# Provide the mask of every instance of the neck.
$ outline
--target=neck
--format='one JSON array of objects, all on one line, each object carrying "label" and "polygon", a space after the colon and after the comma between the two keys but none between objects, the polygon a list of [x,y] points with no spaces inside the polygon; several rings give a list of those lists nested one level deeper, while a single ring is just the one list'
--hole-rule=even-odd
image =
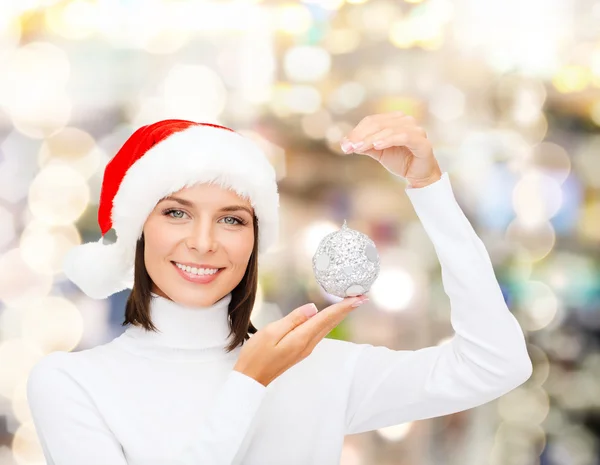
[{"label": "neck", "polygon": [[225,354],[224,348],[228,345],[231,339],[229,317],[228,313],[232,295],[228,294],[210,306],[185,306],[153,292],[150,299],[149,316],[157,331],[149,331],[140,326],[134,325],[129,326],[123,335],[122,340],[135,347],[136,351],[149,356],[174,359],[195,358]]}]

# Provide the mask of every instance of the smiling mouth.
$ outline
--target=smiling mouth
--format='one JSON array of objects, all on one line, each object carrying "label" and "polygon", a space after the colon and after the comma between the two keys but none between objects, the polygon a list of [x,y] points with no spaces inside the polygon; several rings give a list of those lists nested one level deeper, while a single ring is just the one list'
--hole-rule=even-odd
[{"label": "smiling mouth", "polygon": [[[216,270],[216,272],[215,273],[201,274],[199,273],[197,274],[190,272],[187,273],[198,275],[196,276],[212,276],[218,273],[225,268],[208,268],[211,270]],[[183,269],[178,266],[177,262],[171,261],[171,262],[174,266],[182,271],[188,271]]]}]

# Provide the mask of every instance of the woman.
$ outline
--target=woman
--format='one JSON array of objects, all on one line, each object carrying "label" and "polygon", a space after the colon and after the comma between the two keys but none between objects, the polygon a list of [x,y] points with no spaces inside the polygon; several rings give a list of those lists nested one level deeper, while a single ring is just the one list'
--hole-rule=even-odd
[{"label": "woman", "polygon": [[138,129],[105,168],[98,219],[103,235],[113,226],[119,236],[115,244],[92,243],[78,246],[66,257],[65,272],[87,295],[100,299],[126,288],[133,288],[126,307],[126,332],[106,344],[78,352],[52,352],[35,365],[28,380],[28,401],[48,465],[148,465],[152,464],[223,465],[339,464],[344,436],[469,409],[495,399],[526,381],[532,369],[522,330],[504,302],[487,251],[456,202],[447,173],[441,172],[425,133],[410,116],[394,112],[365,117],[342,142],[343,152],[370,155],[393,174],[409,180],[406,192],[436,250],[441,265],[444,288],[450,299],[455,336],[449,343],[414,351],[397,351],[382,347],[324,338],[365,296],[349,297],[319,312],[310,303],[257,331],[249,320],[256,293],[258,256],[277,240],[278,196],[274,170],[254,143],[227,128],[178,120],[163,121]]}]

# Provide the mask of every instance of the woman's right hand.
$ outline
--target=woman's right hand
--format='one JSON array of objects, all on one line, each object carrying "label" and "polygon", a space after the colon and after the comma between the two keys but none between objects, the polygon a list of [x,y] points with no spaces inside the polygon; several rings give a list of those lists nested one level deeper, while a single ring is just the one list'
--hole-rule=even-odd
[{"label": "woman's right hand", "polygon": [[244,342],[238,359],[233,369],[253,378],[265,386],[291,367],[307,357],[318,343],[332,330],[352,311],[357,307],[356,302],[364,303],[369,298],[365,295],[354,297],[348,297],[326,308],[319,312],[314,304],[310,303],[295,309],[286,316],[265,326]]}]

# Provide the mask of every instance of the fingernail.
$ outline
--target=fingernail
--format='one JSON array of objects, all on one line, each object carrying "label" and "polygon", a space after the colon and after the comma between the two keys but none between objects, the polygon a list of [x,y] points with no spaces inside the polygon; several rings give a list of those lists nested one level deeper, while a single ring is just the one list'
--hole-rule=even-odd
[{"label": "fingernail", "polygon": [[362,141],[357,143],[351,144],[354,151],[355,150],[359,149],[364,146],[364,141],[363,143]]},{"label": "fingernail", "polygon": [[302,311],[306,316],[310,317],[315,315],[318,311],[317,306],[316,308],[315,304],[311,303],[312,304],[307,304],[301,307]]},{"label": "fingernail", "polygon": [[352,148],[353,144],[349,141],[345,139],[344,139],[341,144],[342,150],[346,153],[347,153],[352,150]]}]

